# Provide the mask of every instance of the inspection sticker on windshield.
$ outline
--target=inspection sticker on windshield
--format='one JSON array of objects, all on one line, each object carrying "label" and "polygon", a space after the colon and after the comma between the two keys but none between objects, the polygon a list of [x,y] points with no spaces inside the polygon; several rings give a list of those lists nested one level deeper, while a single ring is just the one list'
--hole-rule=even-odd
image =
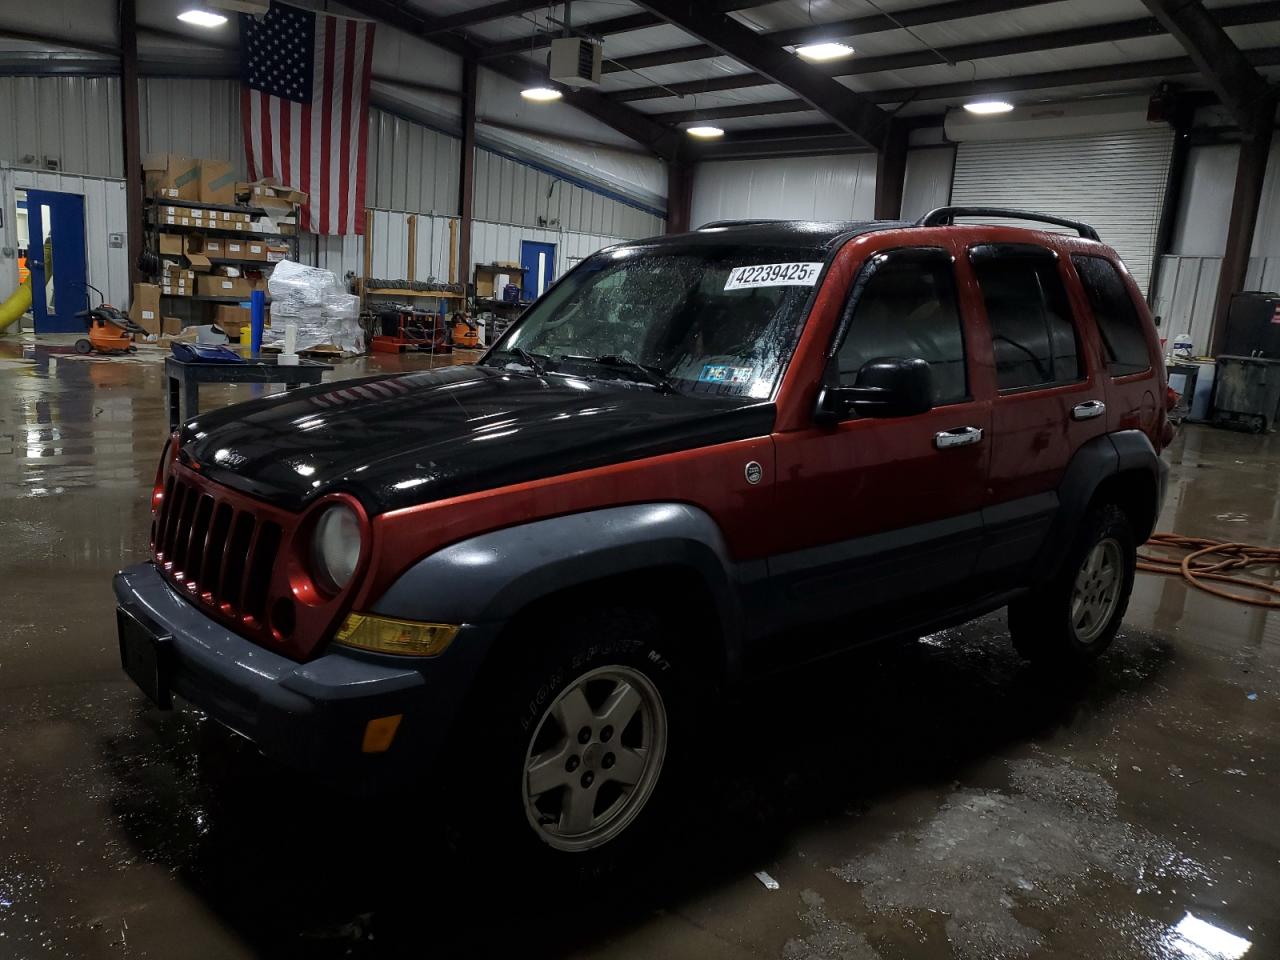
[{"label": "inspection sticker on windshield", "polygon": [[706,364],[698,378],[702,382],[734,384],[741,384],[750,383],[754,378],[754,367],[738,367],[720,364]]},{"label": "inspection sticker on windshield", "polygon": [[723,289],[730,290],[758,287],[785,286],[814,286],[822,268],[822,262],[795,262],[754,265],[735,268],[731,271]]}]

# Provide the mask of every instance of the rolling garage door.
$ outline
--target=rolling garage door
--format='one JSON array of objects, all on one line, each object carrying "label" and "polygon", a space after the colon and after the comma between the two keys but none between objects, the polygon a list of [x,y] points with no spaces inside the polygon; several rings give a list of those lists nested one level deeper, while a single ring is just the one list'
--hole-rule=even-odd
[{"label": "rolling garage door", "polygon": [[1013,207],[1082,220],[1095,226],[1103,241],[1117,249],[1143,292],[1147,291],[1174,136],[1169,127],[1064,138],[1014,141],[964,142],[958,145],[951,203],[957,205],[991,205]]}]

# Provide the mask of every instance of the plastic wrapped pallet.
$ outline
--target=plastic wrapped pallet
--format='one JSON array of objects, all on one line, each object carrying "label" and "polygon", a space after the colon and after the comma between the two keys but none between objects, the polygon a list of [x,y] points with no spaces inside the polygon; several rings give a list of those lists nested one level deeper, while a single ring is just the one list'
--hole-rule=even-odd
[{"label": "plastic wrapped pallet", "polygon": [[297,349],[303,351],[323,347],[335,347],[347,353],[364,353],[364,333],[359,321],[359,298],[345,291],[332,271],[284,260],[276,264],[268,281],[268,289],[272,298],[271,310],[272,327],[264,331],[264,345],[278,345],[283,341],[285,325],[290,322],[297,324]]}]

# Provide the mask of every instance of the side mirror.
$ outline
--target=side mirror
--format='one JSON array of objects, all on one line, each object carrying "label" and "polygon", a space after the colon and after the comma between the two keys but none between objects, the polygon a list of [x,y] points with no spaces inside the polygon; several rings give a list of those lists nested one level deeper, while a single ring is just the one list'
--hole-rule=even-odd
[{"label": "side mirror", "polygon": [[883,418],[910,416],[926,412],[933,408],[932,373],[929,365],[924,359],[887,357],[870,360],[859,369],[854,386],[825,386],[819,394],[817,416],[820,421],[829,423],[844,419],[852,412],[861,416]]}]

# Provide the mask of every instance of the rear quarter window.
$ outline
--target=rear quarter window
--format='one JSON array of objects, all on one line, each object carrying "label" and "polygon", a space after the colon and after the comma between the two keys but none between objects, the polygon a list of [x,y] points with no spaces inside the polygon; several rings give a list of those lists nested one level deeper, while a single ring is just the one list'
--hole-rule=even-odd
[{"label": "rear quarter window", "polygon": [[1147,371],[1151,368],[1149,349],[1140,314],[1118,269],[1111,261],[1100,257],[1079,255],[1073,257],[1072,261],[1090,303],[1104,349],[1109,373],[1114,377]]}]

